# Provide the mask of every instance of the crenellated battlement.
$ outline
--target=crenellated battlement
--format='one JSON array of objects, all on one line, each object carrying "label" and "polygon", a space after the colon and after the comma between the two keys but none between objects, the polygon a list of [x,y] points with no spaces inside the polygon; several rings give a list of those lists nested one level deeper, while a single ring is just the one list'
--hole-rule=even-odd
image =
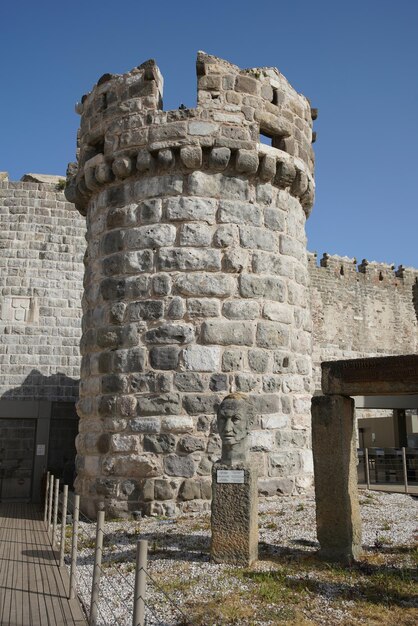
[{"label": "crenellated battlement", "polygon": [[[256,68],[242,70],[226,61],[199,51],[197,61],[198,95],[196,108],[190,109],[183,107],[173,111],[162,111],[163,78],[153,59],[122,75],[105,74],[76,107],[81,119],[77,153],[78,163],[69,167],[66,195],[85,214],[90,197],[104,186],[120,183],[128,178],[137,179],[148,175],[162,176],[174,170],[185,173],[201,170],[233,176],[253,177],[287,190],[299,200],[308,215],[314,200],[312,120],[316,118],[317,111],[311,108],[308,100],[296,92],[276,68]],[[271,145],[262,144],[262,140],[271,140]]]},{"label": "crenellated battlement", "polygon": [[316,252],[308,252],[308,265],[311,272],[316,271],[320,274],[324,270],[329,276],[333,276],[346,280],[353,280],[357,282],[371,283],[377,285],[388,286],[409,285],[418,283],[418,269],[399,265],[397,270],[393,264],[380,263],[363,259],[361,263],[357,265],[357,260],[346,256],[332,255],[324,253],[318,264],[318,257]]}]

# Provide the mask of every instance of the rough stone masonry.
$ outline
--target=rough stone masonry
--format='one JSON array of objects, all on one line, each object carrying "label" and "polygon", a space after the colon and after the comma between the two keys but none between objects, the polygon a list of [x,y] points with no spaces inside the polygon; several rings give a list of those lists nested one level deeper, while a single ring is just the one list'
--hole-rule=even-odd
[{"label": "rough stone masonry", "polygon": [[[181,508],[191,510],[207,507],[211,492],[211,466],[220,456],[220,438],[216,431],[216,409],[224,396],[236,391],[248,393],[257,411],[251,442],[252,461],[258,468],[260,494],[294,493],[312,484],[312,464],[309,444],[312,380],[311,333],[305,223],[314,199],[312,124],[315,114],[306,98],[298,94],[276,68],[241,69],[227,62],[200,52],[197,59],[198,100],[196,109],[162,110],[162,76],[152,60],[123,75],[104,75],[77,107],[81,116],[77,164],[69,166],[66,196],[87,218],[87,250],[85,258],[81,384],[78,409],[81,420],[77,446],[77,486],[84,510],[93,516],[98,501],[104,501],[109,514],[126,515],[135,510],[156,514],[172,514]],[[261,143],[260,134],[271,138],[271,146]]]}]

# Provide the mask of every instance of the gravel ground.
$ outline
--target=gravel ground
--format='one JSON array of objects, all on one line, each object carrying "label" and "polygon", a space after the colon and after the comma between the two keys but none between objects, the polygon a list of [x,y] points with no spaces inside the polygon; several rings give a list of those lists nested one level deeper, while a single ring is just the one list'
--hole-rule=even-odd
[{"label": "gravel ground", "polygon": [[[200,605],[204,606],[212,597],[218,603],[223,598],[251,605],[254,581],[237,575],[237,568],[209,563],[210,529],[210,514],[189,513],[174,519],[144,518],[137,522],[106,522],[97,626],[130,626],[132,622],[132,602],[134,579],[135,544],[138,539],[147,539],[149,543],[147,599],[147,624],[170,626],[193,622],[181,621],[185,615],[190,621],[190,611]],[[301,562],[296,578],[308,581],[317,579],[317,573],[304,570],[303,561],[313,555],[318,548],[315,525],[315,505],[313,496],[272,498],[261,501],[259,509],[260,546],[260,559],[250,572],[273,572],[282,558]],[[418,498],[397,494],[361,491],[360,498],[363,526],[363,545],[366,553],[375,555],[380,565],[403,568],[413,568],[411,553],[404,547],[416,545],[418,537]],[[242,607],[238,607],[236,620],[227,621],[198,621],[208,626],[228,623],[264,626],[280,623],[330,624],[369,623],[349,619],[353,601],[340,601],[337,606],[333,599],[336,594],[336,584],[324,584],[311,603],[308,620],[303,622],[287,620],[283,622],[239,617]],[[81,522],[78,567],[78,592],[84,606],[88,606],[90,601],[95,525]],[[403,547],[404,555],[400,558],[398,548]]]}]

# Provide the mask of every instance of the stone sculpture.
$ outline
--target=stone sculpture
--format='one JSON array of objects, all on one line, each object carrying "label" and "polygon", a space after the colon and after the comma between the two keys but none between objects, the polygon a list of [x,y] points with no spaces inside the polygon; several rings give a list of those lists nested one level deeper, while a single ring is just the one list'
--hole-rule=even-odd
[{"label": "stone sculpture", "polygon": [[258,559],[258,511],[257,470],[251,465],[249,456],[250,432],[254,422],[255,412],[252,403],[244,394],[234,393],[225,397],[217,411],[217,424],[222,443],[222,453],[221,460],[213,465],[212,475],[211,558],[216,562],[222,562],[249,565]]},{"label": "stone sculpture", "polygon": [[249,462],[249,437],[251,429],[254,423],[254,409],[251,403],[247,399],[244,394],[236,393],[227,396],[220,405],[217,415],[217,421],[218,431],[222,441],[222,450],[221,463],[232,466],[237,463]]}]

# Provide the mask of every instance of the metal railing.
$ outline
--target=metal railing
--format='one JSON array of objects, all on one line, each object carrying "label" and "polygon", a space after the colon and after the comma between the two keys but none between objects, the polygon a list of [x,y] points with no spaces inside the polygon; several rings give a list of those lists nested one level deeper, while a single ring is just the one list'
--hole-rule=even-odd
[{"label": "metal railing", "polygon": [[418,485],[418,449],[401,447],[403,448],[362,448],[358,449],[358,483],[366,485],[368,489],[373,485],[390,485],[392,491],[399,484],[399,491],[409,494],[409,485]]},{"label": "metal railing", "polygon": [[[69,599],[78,596],[87,617],[89,626],[157,626],[165,623],[161,613],[161,605],[165,602],[169,607],[169,612],[178,618],[177,624],[191,625],[186,615],[148,571],[148,541],[141,539],[131,546],[136,549],[123,556],[123,562],[131,562],[135,569],[129,577],[117,567],[122,561],[113,554],[114,534],[105,534],[105,511],[98,510],[96,521],[91,520],[80,512],[80,496],[68,497],[68,485],[63,486],[61,496],[59,480],[49,473],[47,477],[44,507],[44,521],[51,538],[52,548],[59,548],[59,559],[57,563],[59,567],[68,566],[70,571],[68,594]],[[89,552],[86,556],[86,545]]]}]

